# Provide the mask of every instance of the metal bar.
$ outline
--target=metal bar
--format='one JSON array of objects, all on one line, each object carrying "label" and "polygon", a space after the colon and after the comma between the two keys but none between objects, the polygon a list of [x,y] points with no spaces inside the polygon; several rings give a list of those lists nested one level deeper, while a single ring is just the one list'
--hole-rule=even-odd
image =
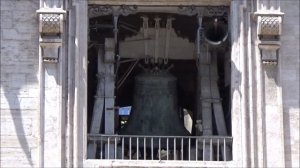
[{"label": "metal bar", "polygon": [[117,137],[115,137],[114,139],[115,143],[114,141],[115,145],[114,150],[115,154],[114,152],[115,156],[114,159],[117,159]]},{"label": "metal bar", "polygon": [[227,159],[226,152],[226,141],[224,137],[224,145],[223,146],[224,150],[223,148],[224,152],[224,161],[228,160]]},{"label": "metal bar", "polygon": [[133,152],[131,150],[132,146],[131,141],[132,143],[131,139],[132,140],[130,136],[129,141],[129,160],[131,160],[131,154],[132,156],[131,152]]},{"label": "metal bar", "polygon": [[188,149],[189,147],[188,152],[189,150],[188,158],[190,162],[190,158],[191,150],[190,152],[191,146],[191,138],[187,139],[189,140],[189,145]]},{"label": "metal bar", "polygon": [[108,137],[107,150],[108,151],[107,153],[108,157],[107,155],[108,159],[110,159],[110,137]]},{"label": "metal bar", "polygon": [[173,160],[176,160],[176,138],[174,138],[174,148],[173,146],[174,150],[174,156]]},{"label": "metal bar", "polygon": [[169,160],[169,138],[167,136],[167,143],[166,141],[167,145],[167,160]]},{"label": "metal bar", "polygon": [[203,161],[205,161],[206,160],[205,155],[205,139],[203,139]]},{"label": "metal bar", "polygon": [[218,138],[217,149],[217,161],[219,161],[219,140]]},{"label": "metal bar", "polygon": [[[227,142],[232,141],[232,137],[228,136],[209,136],[203,135],[205,136],[184,136],[184,138],[188,138],[188,137],[192,138],[207,139],[216,139],[218,138],[223,139],[225,138]],[[92,140],[97,139],[97,140],[102,139],[106,137],[118,137],[121,135],[115,135],[99,134],[88,134],[88,140]],[[177,138],[181,138],[183,136],[165,136],[149,135],[133,135],[136,137],[142,137],[151,138],[151,137],[155,138],[162,137]],[[132,137],[132,135],[122,135],[122,137]],[[217,140],[216,141],[217,143]]]},{"label": "metal bar", "polygon": [[146,138],[144,136],[144,160],[146,160]]},{"label": "metal bar", "polygon": [[213,159],[212,157],[213,155],[212,143],[212,139],[210,139],[210,161],[214,160]]},{"label": "metal bar", "polygon": [[100,147],[101,145],[100,150],[100,159],[103,159],[103,140],[101,138],[100,143]]},{"label": "metal bar", "polygon": [[151,139],[151,158],[153,161],[153,136]]},{"label": "metal bar", "polygon": [[181,160],[183,160],[183,138],[181,138],[181,152],[180,150],[181,154]]},{"label": "metal bar", "polygon": [[122,151],[122,160],[124,160],[124,141],[125,137],[122,137],[122,147],[121,145]]},{"label": "metal bar", "polygon": [[159,156],[159,160],[161,160],[161,138],[159,138],[159,147],[158,152]]},{"label": "metal bar", "polygon": [[196,154],[195,153],[196,157],[197,158],[195,158],[197,162],[198,160],[198,138],[196,138],[196,152],[195,150]]},{"label": "metal bar", "polygon": [[137,155],[137,160],[139,160],[139,137],[135,137],[137,138],[137,142],[136,145],[137,145],[136,149],[137,153],[136,151]]}]

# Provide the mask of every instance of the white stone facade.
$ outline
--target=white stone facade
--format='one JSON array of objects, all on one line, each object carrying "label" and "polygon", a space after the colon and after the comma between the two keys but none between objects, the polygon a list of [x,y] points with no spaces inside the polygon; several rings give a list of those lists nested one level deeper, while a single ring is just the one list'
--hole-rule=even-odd
[{"label": "white stone facade", "polygon": [[[87,4],[114,4],[118,5],[124,3],[131,4],[150,5],[183,4],[190,5],[209,4],[208,0],[170,0],[170,2],[156,0],[152,2],[141,0],[128,1],[86,0],[1,0],[1,100],[1,125],[0,163],[1,167],[87,167],[105,165],[112,165],[112,163],[86,160],[86,100],[87,30]],[[299,117],[300,113],[300,68],[299,47],[300,31],[299,0],[281,0],[280,4],[272,0],[233,1],[225,0],[219,0],[214,2],[231,6],[232,50],[232,99],[235,103],[232,107],[232,115],[233,137],[235,145],[233,151],[233,161],[227,164],[216,164],[212,166],[243,167],[299,167],[300,161]],[[277,14],[282,11],[282,28],[277,64],[269,63],[264,64],[261,58],[261,53],[258,47],[260,41],[257,36],[257,13],[263,13],[266,11]],[[59,45],[53,47],[60,48],[59,53],[48,52],[51,54],[58,54],[57,63],[49,63],[43,59],[42,44],[44,40],[39,32],[40,21],[36,10],[51,9],[55,8],[54,12],[67,11],[64,15],[64,25],[61,36],[57,38]],[[175,163],[181,166],[209,166],[209,163],[198,165],[194,165],[190,163]],[[159,163],[152,163],[152,166],[160,167]],[[120,163],[114,164],[123,167]]]}]

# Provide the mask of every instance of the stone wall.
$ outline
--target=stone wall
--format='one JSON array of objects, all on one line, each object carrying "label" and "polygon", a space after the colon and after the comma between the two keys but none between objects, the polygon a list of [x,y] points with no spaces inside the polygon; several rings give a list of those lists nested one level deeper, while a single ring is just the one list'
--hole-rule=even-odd
[{"label": "stone wall", "polygon": [[38,166],[38,125],[39,103],[39,95],[38,68],[39,62],[38,51],[38,40],[39,36],[38,31],[38,22],[35,11],[39,8],[39,0],[1,0],[1,71],[1,138],[0,136],[1,142],[1,161],[0,163],[1,167],[19,167]]},{"label": "stone wall", "polygon": [[283,20],[283,30],[281,40],[280,57],[281,55],[281,73],[283,97],[283,109],[284,129],[285,151],[285,158],[287,167],[299,167],[299,156],[300,158],[299,151],[299,120],[300,108],[299,102],[300,98],[299,87],[300,85],[299,80],[299,67],[300,63],[299,56],[300,55],[299,50],[300,29],[299,24],[299,5],[300,5],[298,0],[286,0],[281,2],[281,11],[285,13]]}]

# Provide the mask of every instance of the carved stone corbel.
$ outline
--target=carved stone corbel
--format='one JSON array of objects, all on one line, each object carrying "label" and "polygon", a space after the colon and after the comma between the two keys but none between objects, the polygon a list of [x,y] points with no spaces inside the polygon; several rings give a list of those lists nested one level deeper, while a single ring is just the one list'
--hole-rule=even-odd
[{"label": "carved stone corbel", "polygon": [[257,30],[259,37],[260,35],[261,40],[263,40],[267,38],[271,38],[276,39],[281,35],[282,29],[282,17],[279,15],[275,15],[269,14],[271,15],[258,15],[257,24]]},{"label": "carved stone corbel", "polygon": [[255,15],[257,19],[257,34],[259,38],[260,42],[258,44],[261,54],[261,59],[263,64],[272,65],[277,65],[279,54],[278,56],[278,51],[280,47],[280,37],[282,30],[282,19],[283,13],[279,12],[275,12],[267,10],[267,11],[260,12],[256,12]]},{"label": "carved stone corbel", "polygon": [[39,23],[40,41],[40,45],[42,53],[41,52],[42,56],[43,62],[57,63],[59,59],[60,48],[62,44],[63,23],[65,11],[61,9],[40,9],[36,12],[39,16]]},{"label": "carved stone corbel", "polygon": [[280,43],[264,42],[262,41],[258,46],[260,50],[262,63],[265,65],[277,65],[279,54],[278,56],[278,51],[280,47]]}]

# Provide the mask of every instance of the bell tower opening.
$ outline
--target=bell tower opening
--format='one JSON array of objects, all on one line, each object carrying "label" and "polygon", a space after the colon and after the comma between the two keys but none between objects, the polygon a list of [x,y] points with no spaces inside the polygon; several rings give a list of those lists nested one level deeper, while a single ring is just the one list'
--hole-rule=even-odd
[{"label": "bell tower opening", "polygon": [[88,140],[88,159],[116,159],[169,160],[224,161],[231,160],[231,145],[230,82],[230,44],[228,22],[228,7],[160,7],[128,6],[94,6],[95,11],[89,20],[88,69],[88,84],[87,131],[89,135]]}]

